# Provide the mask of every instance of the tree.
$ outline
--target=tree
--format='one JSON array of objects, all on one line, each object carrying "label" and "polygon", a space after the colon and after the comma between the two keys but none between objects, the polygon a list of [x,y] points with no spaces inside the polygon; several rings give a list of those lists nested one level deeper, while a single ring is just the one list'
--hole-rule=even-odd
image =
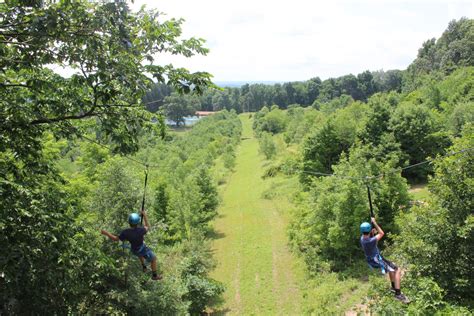
[{"label": "tree", "polygon": [[170,119],[175,122],[178,127],[181,124],[185,124],[184,117],[194,115],[198,108],[197,103],[196,105],[197,100],[191,96],[182,96],[175,93],[170,96],[165,98],[165,103],[163,107],[166,117]]},{"label": "tree", "polygon": [[148,111],[153,112],[157,112],[159,108],[163,106],[165,97],[169,96],[172,92],[172,88],[166,84],[160,83],[158,84],[154,84],[151,88],[145,95],[143,98],[143,102],[144,102]]},{"label": "tree", "polygon": [[260,151],[262,153],[263,153],[266,159],[271,159],[276,153],[276,147],[275,143],[272,138],[271,134],[270,134],[266,132],[262,132],[261,136],[259,137]]},{"label": "tree", "polygon": [[323,81],[321,85],[319,98],[321,102],[327,102],[331,100],[336,97],[338,97],[341,95],[341,91],[339,86],[337,84],[336,79],[332,78]]},{"label": "tree", "polygon": [[449,118],[449,126],[451,130],[455,136],[460,136],[462,130],[464,126],[468,123],[474,124],[474,101],[469,103],[460,103],[454,108],[453,112]]},{"label": "tree", "polygon": [[306,185],[310,184],[311,180],[315,175],[310,173],[332,173],[332,166],[338,162],[342,152],[349,149],[351,144],[346,142],[346,140],[338,136],[333,120],[329,120],[316,130],[305,139],[302,150],[303,159],[303,172],[300,177],[300,181]]},{"label": "tree", "polygon": [[283,89],[281,84],[275,84],[273,87],[273,94],[272,103],[277,105],[282,108],[284,108],[284,106],[288,104],[287,99],[287,95],[285,90]]},{"label": "tree", "polygon": [[367,100],[367,98],[376,92],[376,87],[374,82],[372,73],[368,70],[364,72],[357,75],[358,82],[358,86],[361,94],[361,100]]},{"label": "tree", "polygon": [[[393,131],[396,141],[400,143],[402,151],[408,156],[409,164],[415,164],[426,160],[429,156],[434,157],[437,153],[441,153],[449,144],[449,139],[445,133],[442,133],[432,113],[429,109],[421,105],[407,103],[398,107],[394,112],[390,120],[390,129]],[[425,180],[427,173],[431,170],[420,167],[415,170],[408,170],[405,174],[411,177],[417,177]]]},{"label": "tree", "polygon": [[371,73],[373,74],[374,83],[376,91],[388,92],[390,91],[401,92],[402,86],[403,71],[399,70],[391,70],[385,71],[382,70]]},{"label": "tree", "polygon": [[324,114],[311,108],[307,109],[290,105],[288,112],[288,124],[285,131],[284,136],[285,142],[290,143],[300,143],[305,135],[309,133],[316,128],[320,127],[319,125],[326,119]]},{"label": "tree", "polygon": [[[321,262],[328,262],[331,267],[337,270],[345,269],[352,260],[363,256],[358,240],[360,223],[369,220],[370,216],[364,177],[372,175],[378,175],[389,170],[395,166],[393,162],[379,162],[374,159],[365,160],[365,151],[370,149],[353,147],[348,157],[343,154],[339,164],[333,166],[335,176],[314,178],[312,182],[307,198],[295,212],[295,216],[290,226],[290,238],[293,245],[302,252],[311,271],[317,271],[325,265]],[[392,173],[369,183],[372,190],[374,207],[376,215],[387,232],[394,232],[394,217],[400,207],[408,203],[408,195],[406,181],[400,175]]]},{"label": "tree", "polygon": [[294,87],[292,83],[284,83],[282,87],[285,92],[286,92],[287,102],[290,104],[296,103],[296,99],[295,96],[296,92]]},{"label": "tree", "polygon": [[269,109],[267,106],[263,106],[259,111],[255,113],[253,122],[252,127],[256,132],[259,132],[261,130],[261,126],[263,118],[268,114],[270,110]]},{"label": "tree", "polygon": [[354,102],[354,100],[351,96],[344,94],[340,96],[339,96],[320,106],[320,110],[325,113],[329,114],[336,111],[336,110],[341,109],[347,106],[353,102]]},{"label": "tree", "polygon": [[308,81],[307,80],[308,98],[309,104],[312,104],[317,98],[319,96],[321,83],[322,82],[320,78],[318,77],[314,78],[313,78]]},{"label": "tree", "polygon": [[386,133],[390,132],[387,122],[389,122],[391,115],[391,107],[382,95],[378,94],[373,96],[369,99],[370,111],[367,116],[367,120],[364,127],[360,132],[358,136],[364,144],[370,143],[374,146],[379,146],[382,140],[382,136]]},{"label": "tree", "polygon": [[93,179],[95,178],[97,171],[99,166],[106,161],[109,156],[108,150],[94,143],[87,142],[82,144],[81,149],[81,155],[78,159],[78,163],[81,167],[85,175]]},{"label": "tree", "polygon": [[200,212],[199,216],[201,225],[206,225],[213,219],[217,216],[217,207],[219,202],[217,189],[211,178],[207,169],[201,168],[196,176],[196,183],[198,187],[198,198],[200,206]]},{"label": "tree", "polygon": [[[202,40],[193,38],[180,40],[182,20],[162,20],[158,12],[142,10],[136,13],[130,12],[125,2],[59,1],[55,2],[33,1],[10,1],[0,6],[0,216],[5,256],[0,261],[0,270],[6,275],[1,284],[2,308],[8,304],[8,309],[17,314],[74,313],[80,310],[79,305],[94,301],[93,294],[104,292],[103,283],[96,280],[104,274],[118,272],[113,268],[106,272],[107,260],[96,256],[89,262],[90,254],[97,254],[95,240],[83,232],[78,213],[80,204],[64,189],[65,183],[55,166],[56,156],[49,153],[44,141],[45,135],[72,140],[88,131],[96,132],[98,140],[108,142],[116,152],[130,153],[138,150],[138,138],[144,127],[153,128],[149,116],[141,99],[154,80],[174,86],[178,91],[187,92],[193,89],[199,92],[210,83],[210,75],[206,73],[194,73],[169,65],[163,66],[155,64],[154,55],[165,52],[187,56],[207,53]],[[64,65],[74,73],[66,79],[50,68]],[[110,193],[110,199],[120,198]],[[93,290],[88,289],[90,284],[94,284]],[[104,308],[98,314],[107,313]],[[129,208],[120,211],[130,212]]]},{"label": "tree", "polygon": [[141,196],[139,189],[138,179],[134,178],[126,167],[125,163],[116,158],[107,161],[99,174],[99,184],[93,195],[94,199],[93,204],[95,209],[100,212],[98,218],[115,232],[123,228],[124,222],[130,213],[139,211],[139,203]]},{"label": "tree", "polygon": [[[197,315],[202,314],[207,305],[221,295],[225,289],[223,284],[208,277],[207,272],[215,267],[215,264],[212,260],[212,254],[209,245],[205,243],[206,241],[201,238],[195,240],[191,240],[184,245],[183,249],[183,253],[187,255],[185,260],[180,263],[181,278],[185,281],[184,284],[187,290],[183,298],[191,303],[188,309],[191,315]],[[202,249],[204,243],[204,252]]]},{"label": "tree", "polygon": [[168,191],[168,184],[164,181],[160,181],[158,185],[155,190],[154,209],[154,216],[156,220],[168,224],[169,220],[169,205],[170,195]]},{"label": "tree", "polygon": [[421,86],[425,75],[432,75],[439,72],[442,76],[450,73],[461,67],[470,66],[474,66],[474,42],[473,38],[474,30],[474,20],[465,18],[451,21],[446,29],[438,40],[432,39],[425,41],[419,50],[418,55],[414,62],[408,67],[403,80],[404,91],[410,92]]},{"label": "tree", "polygon": [[[472,270],[472,254],[474,250],[474,219],[472,211],[474,207],[474,157],[470,151],[454,155],[435,161],[435,173],[429,184],[430,191],[433,197],[428,204],[415,207],[397,218],[397,222],[400,227],[400,233],[396,239],[395,249],[406,261],[410,266],[411,273],[430,278],[446,291],[448,299],[472,307],[473,294],[471,288],[474,281]],[[455,152],[474,147],[474,129],[472,125],[468,125],[463,130],[462,137],[455,140],[453,145],[449,150]]]},{"label": "tree", "polygon": [[[188,92],[192,89],[200,91],[210,83],[210,75],[206,73],[189,73],[186,69],[155,65],[153,55],[168,52],[189,57],[195,54],[206,54],[208,50],[202,47],[203,40],[193,38],[180,41],[182,20],[158,21],[159,13],[142,9],[136,13],[130,12],[125,2],[96,3],[88,1],[78,1],[74,6],[61,2],[47,4],[34,1],[26,5],[16,5],[12,2],[2,6],[0,26],[2,30],[0,48],[3,57],[0,61],[0,90],[2,110],[0,114],[1,131],[9,136],[1,139],[5,146],[19,152],[28,151],[21,137],[28,137],[32,143],[43,131],[48,130],[59,136],[78,134],[77,128],[71,128],[72,122],[88,118],[96,118],[97,127],[118,144],[118,151],[129,152],[137,149],[136,139],[141,127],[150,122],[141,100],[155,78],[158,82],[171,84],[179,91]],[[49,69],[50,65],[64,65],[75,71],[70,78],[63,78]]]},{"label": "tree", "polygon": [[[37,174],[33,177],[24,171],[16,173],[15,178],[7,174],[1,183],[0,194],[0,225],[3,231],[0,240],[4,245],[3,251],[5,251],[0,260],[0,266],[3,276],[0,285],[1,298],[0,309],[9,314],[24,314],[47,313],[53,310],[62,313],[67,313],[69,304],[73,304],[79,299],[73,295],[79,288],[78,281],[69,271],[75,268],[71,260],[65,260],[74,246],[72,239],[75,234],[81,234],[81,229],[75,223],[69,214],[73,211],[72,206],[68,201],[68,196],[61,188],[61,182],[56,175],[52,178],[50,174]],[[14,165],[13,157],[2,154],[0,156],[2,167]],[[47,165],[47,161],[37,161],[36,163]],[[69,300],[57,300],[57,296]],[[50,273],[53,268],[55,273]]]},{"label": "tree", "polygon": [[213,109],[214,111],[218,111],[223,109],[227,109],[230,110],[231,104],[231,102],[229,94],[229,90],[225,89],[227,90],[225,90],[214,95],[212,102],[213,102]]},{"label": "tree", "polygon": [[274,134],[284,131],[287,124],[287,121],[285,113],[281,110],[277,108],[272,108],[272,110],[261,119],[261,123],[260,128],[263,132],[264,131]]},{"label": "tree", "polygon": [[224,167],[232,171],[235,166],[236,162],[236,157],[234,152],[232,151],[225,151],[223,154],[222,158],[224,162]]},{"label": "tree", "polygon": [[349,95],[355,100],[363,100],[364,98],[363,94],[360,88],[358,80],[354,75],[350,74],[350,75],[343,76],[338,78],[337,80],[337,84],[338,84],[341,90],[341,94],[344,94]]},{"label": "tree", "polygon": [[450,72],[459,67],[466,66],[474,66],[474,54],[473,49],[474,41],[473,37],[474,27],[474,20],[472,19],[462,18],[458,20],[453,20],[449,23],[448,27],[437,42],[436,45],[440,55],[439,60],[441,68],[449,72]]}]

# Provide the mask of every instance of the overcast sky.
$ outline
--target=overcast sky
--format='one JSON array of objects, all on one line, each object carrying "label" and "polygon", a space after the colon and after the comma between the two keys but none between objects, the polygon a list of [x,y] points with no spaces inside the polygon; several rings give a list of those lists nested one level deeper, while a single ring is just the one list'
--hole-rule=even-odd
[{"label": "overcast sky", "polygon": [[474,18],[474,0],[411,0],[407,1],[373,0],[352,1],[348,0],[242,0],[234,1],[200,0],[162,0],[156,1],[136,0],[132,7],[136,9],[144,4],[149,8],[155,8],[171,17],[184,18],[183,36],[204,38],[211,53],[204,57],[180,58],[161,57],[160,63],[172,62],[176,66],[186,67],[192,71],[207,71],[214,75],[214,81],[292,81],[305,80],[318,76],[323,79],[351,73],[356,74],[366,70],[405,69],[415,57],[424,40],[435,37],[439,38],[451,20],[463,17]]}]

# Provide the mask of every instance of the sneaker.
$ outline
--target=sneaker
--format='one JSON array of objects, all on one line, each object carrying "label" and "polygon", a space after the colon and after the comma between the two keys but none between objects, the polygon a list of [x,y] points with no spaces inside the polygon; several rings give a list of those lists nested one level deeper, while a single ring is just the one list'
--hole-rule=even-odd
[{"label": "sneaker", "polygon": [[410,301],[405,295],[401,293],[402,294],[396,295],[395,294],[395,299],[399,300],[400,301],[405,304],[411,303],[410,302]]},{"label": "sneaker", "polygon": [[154,275],[153,277],[152,275],[152,280],[161,280],[162,278],[162,276],[160,275]]},{"label": "sneaker", "polygon": [[396,292],[395,288],[391,287],[390,290],[391,293],[395,294]]}]

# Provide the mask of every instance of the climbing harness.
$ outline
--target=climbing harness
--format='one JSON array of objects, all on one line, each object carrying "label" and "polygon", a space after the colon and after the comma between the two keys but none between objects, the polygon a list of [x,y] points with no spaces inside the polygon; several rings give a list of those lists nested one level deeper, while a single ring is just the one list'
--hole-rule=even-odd
[{"label": "climbing harness", "polygon": [[382,274],[385,274],[386,273],[385,264],[382,257],[381,256],[379,252],[376,257],[378,259],[374,261],[380,266],[380,267]]}]

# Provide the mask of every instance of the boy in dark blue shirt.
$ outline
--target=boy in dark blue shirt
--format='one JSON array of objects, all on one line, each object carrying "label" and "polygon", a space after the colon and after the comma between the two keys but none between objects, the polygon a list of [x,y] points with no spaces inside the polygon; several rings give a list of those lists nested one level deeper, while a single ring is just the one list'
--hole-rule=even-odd
[{"label": "boy in dark blue shirt", "polygon": [[140,222],[140,216],[136,213],[130,214],[128,220],[130,227],[122,231],[119,236],[114,235],[110,233],[105,230],[101,230],[101,234],[102,234],[108,237],[113,241],[129,241],[131,246],[131,252],[138,257],[142,265],[144,273],[147,269],[145,263],[145,259],[149,262],[151,262],[152,276],[152,280],[160,280],[161,276],[157,274],[157,268],[156,257],[152,250],[147,247],[144,243],[144,235],[149,231],[149,225],[147,216],[145,211],[141,211],[145,223],[145,227],[138,227],[138,223]]},{"label": "boy in dark blue shirt", "polygon": [[360,225],[360,230],[362,234],[360,242],[365,254],[368,264],[373,268],[382,270],[382,273],[388,272],[391,281],[392,289],[395,294],[395,298],[405,303],[409,303],[408,297],[401,293],[400,287],[401,271],[394,263],[382,257],[376,243],[384,237],[384,232],[377,223],[374,217],[370,219],[375,228],[373,230],[370,223],[365,222]]}]

